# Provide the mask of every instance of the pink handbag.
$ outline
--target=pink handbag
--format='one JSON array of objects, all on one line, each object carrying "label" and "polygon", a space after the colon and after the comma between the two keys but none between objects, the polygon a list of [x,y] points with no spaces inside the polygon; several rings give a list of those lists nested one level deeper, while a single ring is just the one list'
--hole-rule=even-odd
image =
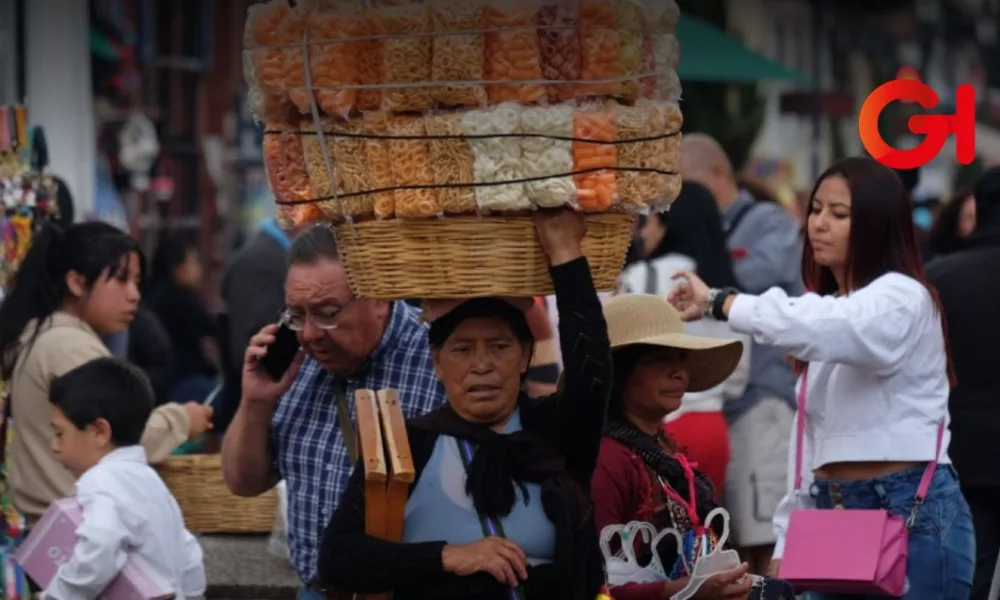
[{"label": "pink handbag", "polygon": [[[928,491],[940,455],[944,426],[943,420],[938,429],[935,459],[928,463],[916,491],[914,508],[906,520],[883,509],[853,509],[839,510],[809,509],[795,510],[791,513],[786,534],[786,542],[778,577],[792,584],[797,592],[811,591],[833,593],[901,596],[905,593],[909,530]],[[801,494],[803,441],[806,411],[807,365],[798,394],[798,408],[794,494]]]}]

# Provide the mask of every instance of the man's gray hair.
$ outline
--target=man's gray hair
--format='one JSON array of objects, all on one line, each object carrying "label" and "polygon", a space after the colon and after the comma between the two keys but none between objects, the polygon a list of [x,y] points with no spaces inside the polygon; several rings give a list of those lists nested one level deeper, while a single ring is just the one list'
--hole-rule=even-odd
[{"label": "man's gray hair", "polygon": [[317,224],[307,229],[296,237],[290,246],[288,254],[289,265],[309,265],[314,264],[321,259],[339,260],[339,254],[335,236],[330,226],[325,224]]}]

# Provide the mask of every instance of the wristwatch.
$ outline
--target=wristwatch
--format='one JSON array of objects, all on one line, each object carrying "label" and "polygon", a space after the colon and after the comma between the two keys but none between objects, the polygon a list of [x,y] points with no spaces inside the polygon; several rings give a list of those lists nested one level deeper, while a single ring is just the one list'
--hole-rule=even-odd
[{"label": "wristwatch", "polygon": [[719,321],[726,321],[727,318],[723,311],[725,301],[731,296],[737,295],[740,292],[734,288],[729,287],[720,289],[716,288],[710,289],[708,295],[703,315]]}]

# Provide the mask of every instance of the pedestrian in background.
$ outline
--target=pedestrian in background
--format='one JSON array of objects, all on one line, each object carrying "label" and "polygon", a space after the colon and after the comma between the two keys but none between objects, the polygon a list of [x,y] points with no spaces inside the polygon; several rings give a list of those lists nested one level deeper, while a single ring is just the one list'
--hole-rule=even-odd
[{"label": "pedestrian in background", "polygon": [[937,288],[948,325],[948,338],[957,380],[949,398],[954,442],[949,450],[959,474],[963,492],[972,512],[977,552],[975,574],[971,600],[986,600],[1000,550],[1000,447],[995,441],[1000,433],[1000,346],[996,343],[1000,332],[1000,309],[993,297],[1000,288],[1000,166],[985,173],[975,187],[976,227],[966,239],[966,250],[936,259],[927,268],[929,281]]}]

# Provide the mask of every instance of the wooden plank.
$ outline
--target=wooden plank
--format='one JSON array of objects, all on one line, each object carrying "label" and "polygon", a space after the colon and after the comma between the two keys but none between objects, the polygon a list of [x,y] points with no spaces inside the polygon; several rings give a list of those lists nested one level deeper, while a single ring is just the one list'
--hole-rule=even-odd
[{"label": "wooden plank", "polygon": [[378,403],[390,470],[387,494],[387,518],[386,529],[387,539],[394,541],[402,540],[404,525],[405,509],[408,497],[408,490],[415,477],[414,468],[404,418],[399,401],[398,391],[389,389],[378,391]]},{"label": "wooden plank", "polygon": [[398,390],[387,389],[378,391],[377,397],[386,443],[387,454],[386,458],[390,468],[390,480],[399,482],[412,483],[415,477],[415,472],[409,444],[405,421],[400,404]]},{"label": "wooden plank", "polygon": [[376,394],[372,390],[360,389],[355,392],[355,404],[357,427],[358,447],[364,466],[366,481],[387,480],[388,476],[388,464],[385,457],[377,398]]},{"label": "wooden plank", "polygon": [[375,393],[371,390],[356,390],[355,397],[358,443],[359,453],[364,467],[365,479],[365,489],[366,533],[384,539],[386,534],[386,497],[387,467],[384,454],[382,434]]}]

